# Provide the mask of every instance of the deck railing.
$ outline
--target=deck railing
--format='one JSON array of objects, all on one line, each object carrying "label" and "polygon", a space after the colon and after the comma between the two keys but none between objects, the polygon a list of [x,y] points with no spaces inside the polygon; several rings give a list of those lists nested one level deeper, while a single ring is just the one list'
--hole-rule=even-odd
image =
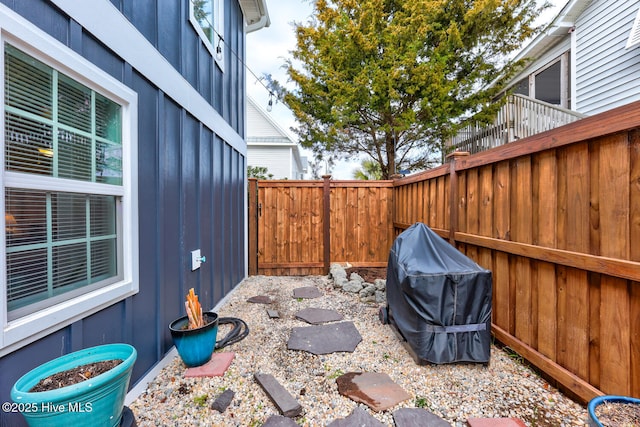
[{"label": "deck railing", "polygon": [[498,112],[492,124],[485,124],[473,121],[463,128],[449,141],[448,146],[453,147],[452,151],[464,151],[472,154],[483,151],[562,126],[585,117],[585,115],[522,95],[517,94],[509,96],[507,101]]}]

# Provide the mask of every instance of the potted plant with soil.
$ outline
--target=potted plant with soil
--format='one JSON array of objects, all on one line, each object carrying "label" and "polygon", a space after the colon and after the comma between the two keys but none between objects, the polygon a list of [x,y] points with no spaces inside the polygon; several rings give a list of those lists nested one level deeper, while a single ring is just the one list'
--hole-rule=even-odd
[{"label": "potted plant with soil", "polygon": [[203,365],[209,361],[216,345],[218,326],[218,315],[211,311],[203,312],[197,296],[192,287],[186,297],[185,306],[187,315],[175,320],[169,324],[169,327],[174,344],[182,360],[187,367],[194,367]]},{"label": "potted plant with soil", "polygon": [[67,354],[45,363],[31,370],[18,379],[11,390],[11,398],[30,426],[67,426],[71,425],[112,426],[120,426],[124,405],[124,401],[137,355],[135,348],[127,344],[108,344],[89,348]]},{"label": "potted plant with soil", "polygon": [[625,396],[607,395],[594,398],[588,403],[589,425],[593,427],[634,426],[640,426],[640,399]]}]

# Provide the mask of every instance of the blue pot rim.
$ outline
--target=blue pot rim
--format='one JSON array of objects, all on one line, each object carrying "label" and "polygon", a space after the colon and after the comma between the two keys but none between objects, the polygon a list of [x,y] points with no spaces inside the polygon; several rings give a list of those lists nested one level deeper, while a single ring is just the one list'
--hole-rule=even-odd
[{"label": "blue pot rim", "polygon": [[604,395],[593,398],[589,401],[588,406],[588,412],[590,419],[594,421],[597,427],[603,427],[601,423],[599,422],[595,412],[596,407],[601,404],[606,402],[621,403],[629,403],[640,404],[640,399],[626,396],[612,395]]},{"label": "blue pot rim", "polygon": [[[129,374],[137,357],[137,350],[130,344],[108,344],[87,348],[58,357],[42,364],[22,375],[12,387],[11,396],[15,402],[39,402],[44,401],[53,402],[66,401],[85,393],[87,389],[95,389],[102,386],[116,378]],[[52,390],[40,392],[33,392],[29,391],[41,380],[51,375],[79,366],[95,362],[109,360],[122,358],[123,362],[108,371],[82,382]]]},{"label": "blue pot rim", "polygon": [[218,325],[219,319],[218,314],[212,311],[203,312],[203,316],[213,319],[210,322],[198,328],[192,329],[184,329],[181,327],[188,323],[188,316],[184,316],[177,319],[173,321],[169,324],[169,328],[172,334],[176,333],[184,336],[187,335],[196,334],[203,330],[209,329],[213,327]]}]

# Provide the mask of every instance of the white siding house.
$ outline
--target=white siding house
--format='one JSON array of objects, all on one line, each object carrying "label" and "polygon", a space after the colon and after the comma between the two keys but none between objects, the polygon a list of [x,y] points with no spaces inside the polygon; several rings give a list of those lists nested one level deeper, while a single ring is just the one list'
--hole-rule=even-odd
[{"label": "white siding house", "polygon": [[519,57],[532,59],[531,63],[520,73],[513,78],[518,93],[587,115],[593,115],[640,99],[640,44],[628,46],[628,41],[634,27],[634,22],[639,13],[640,3],[636,0],[570,0],[554,19],[548,29],[524,48]]},{"label": "white siding house", "polygon": [[448,143],[450,149],[475,153],[558,127],[576,120],[640,100],[640,2],[636,0],[569,0],[544,31],[522,49],[515,59],[528,61],[525,67],[510,80],[506,91],[513,92],[498,113],[493,123],[488,125],[470,120]]},{"label": "white siding house", "polygon": [[273,179],[304,179],[307,168],[307,158],[301,155],[299,146],[272,118],[264,109],[257,105],[255,101],[248,97],[247,108],[247,166],[258,166],[267,168],[267,173],[271,175]]}]

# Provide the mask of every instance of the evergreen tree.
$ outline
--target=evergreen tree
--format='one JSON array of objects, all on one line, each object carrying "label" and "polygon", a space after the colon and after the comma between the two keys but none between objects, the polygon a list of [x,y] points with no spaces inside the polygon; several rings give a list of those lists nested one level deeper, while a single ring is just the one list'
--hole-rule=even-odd
[{"label": "evergreen tree", "polygon": [[454,133],[461,117],[472,115],[487,106],[503,87],[499,78],[511,75],[518,65],[505,59],[538,31],[532,24],[540,12],[534,0],[316,0],[312,18],[307,24],[295,24],[297,45],[286,65],[293,89],[287,89],[276,81],[271,82],[272,88],[293,112],[299,124],[296,130],[301,144],[322,157],[351,157],[364,153],[380,165],[381,177],[386,180],[399,169],[415,171],[425,169],[441,160],[444,140]]}]

